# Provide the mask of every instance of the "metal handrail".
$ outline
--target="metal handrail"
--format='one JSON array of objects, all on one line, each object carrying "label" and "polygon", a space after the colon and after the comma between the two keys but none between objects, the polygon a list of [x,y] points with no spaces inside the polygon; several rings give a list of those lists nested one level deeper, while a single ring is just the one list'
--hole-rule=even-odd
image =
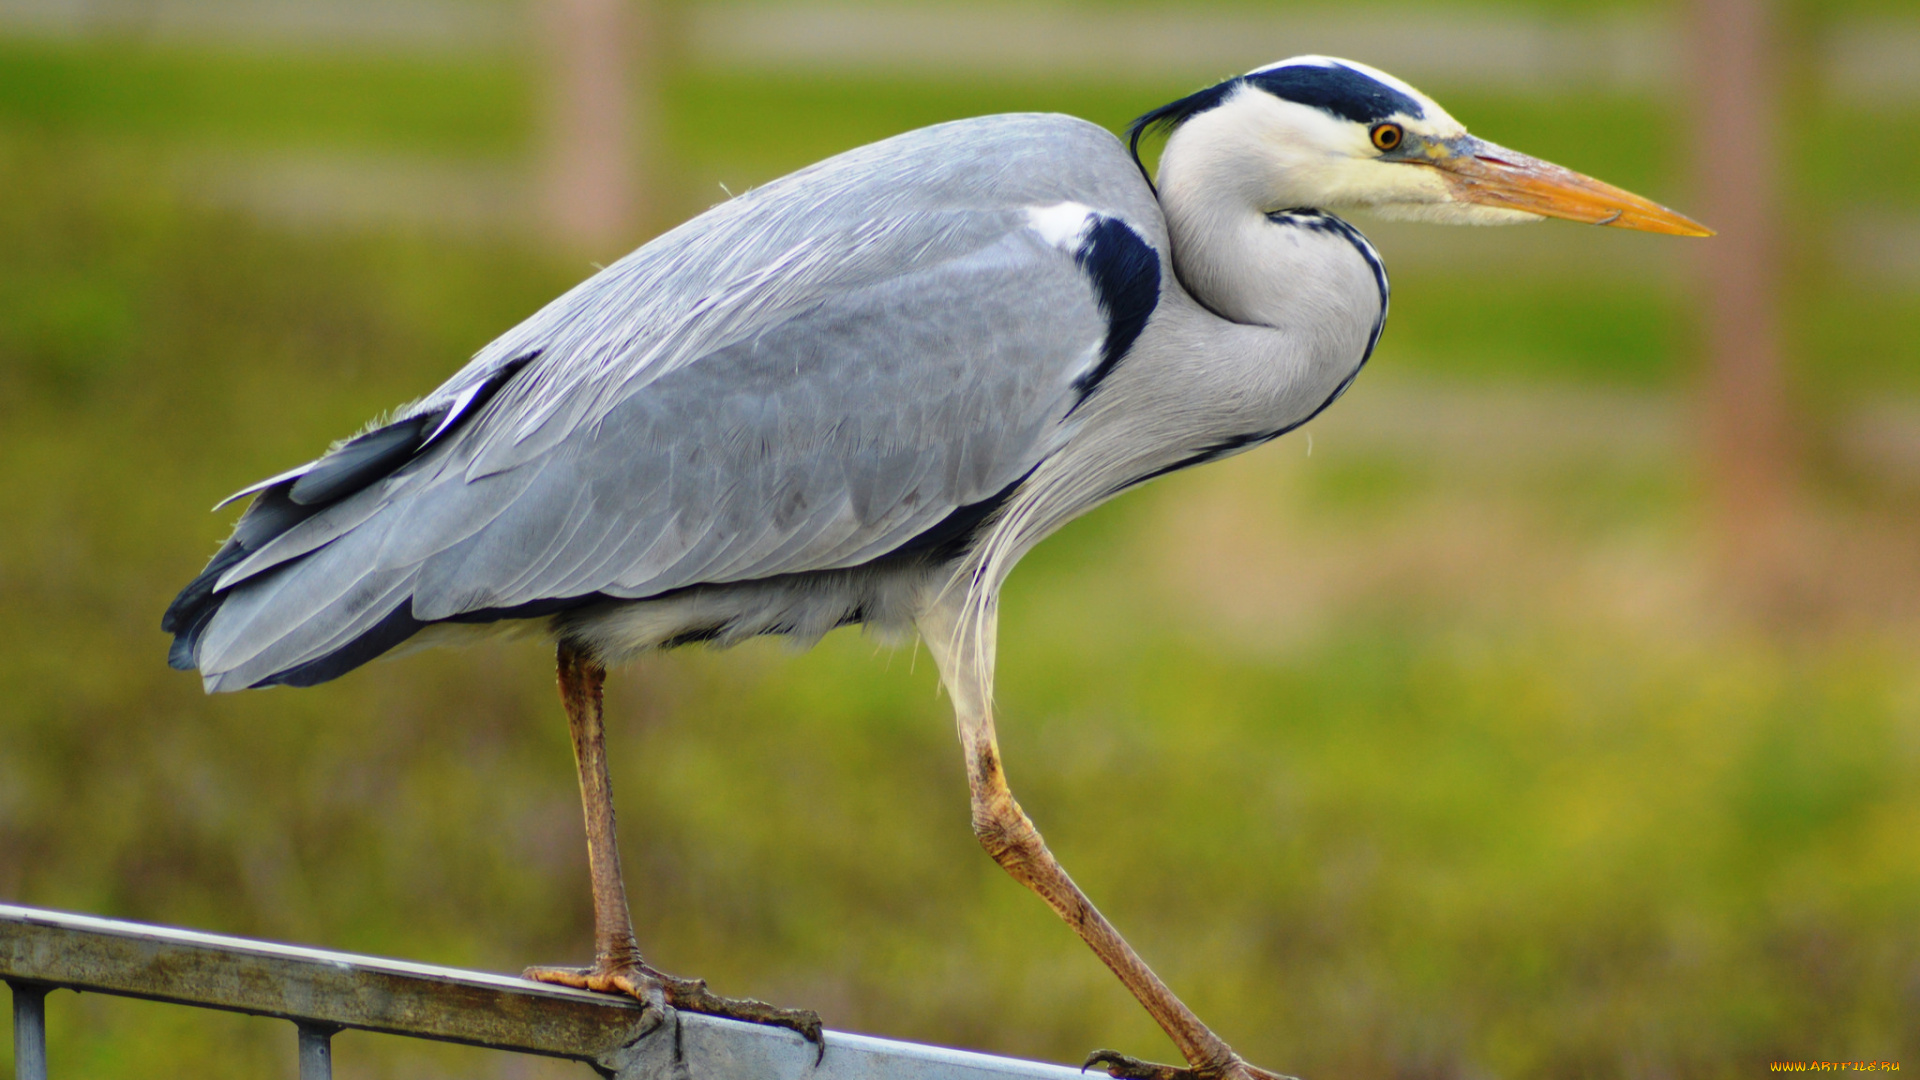
[{"label": "metal handrail", "polygon": [[0,904],[0,976],[13,990],[16,1080],[48,1080],[44,1011],[49,990],[64,988],[281,1018],[299,1026],[300,1080],[330,1080],[332,1034],[347,1028],[585,1061],[618,1080],[1021,1080],[1073,1080],[1080,1075],[1071,1068],[828,1031],[823,1055],[791,1031],[691,1014],[657,1014],[628,999],[491,974]]}]

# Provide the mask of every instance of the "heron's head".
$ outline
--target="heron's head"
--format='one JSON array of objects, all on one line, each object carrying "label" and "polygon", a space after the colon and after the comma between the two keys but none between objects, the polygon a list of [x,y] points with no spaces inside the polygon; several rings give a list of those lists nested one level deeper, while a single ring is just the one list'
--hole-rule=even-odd
[{"label": "heron's head", "polygon": [[1678,235],[1708,236],[1712,231],[1679,214],[1619,188],[1474,137],[1434,101],[1398,79],[1361,63],[1304,55],[1272,64],[1159,108],[1135,120],[1128,130],[1137,161],[1140,135],[1152,129],[1172,129],[1161,167],[1161,186],[1176,198],[1181,187],[1233,187],[1265,212],[1299,207],[1371,211],[1385,217],[1453,224],[1498,224],[1556,218]]}]

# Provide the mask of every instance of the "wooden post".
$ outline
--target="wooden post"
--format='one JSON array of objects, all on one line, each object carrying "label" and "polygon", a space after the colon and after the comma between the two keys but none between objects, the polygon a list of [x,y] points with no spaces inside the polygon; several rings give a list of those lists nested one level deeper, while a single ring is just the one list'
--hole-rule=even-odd
[{"label": "wooden post", "polygon": [[542,183],[544,217],[558,242],[611,260],[633,244],[643,189],[639,166],[651,118],[637,99],[636,60],[646,27],[641,0],[537,0],[547,46],[548,89],[545,160]]},{"label": "wooden post", "polygon": [[1723,555],[1736,579],[1760,585],[1779,571],[1797,482],[1779,312],[1781,256],[1779,172],[1781,114],[1773,0],[1692,0],[1691,65],[1695,94],[1686,107],[1703,219],[1720,233],[1699,246],[1705,310],[1704,445],[1707,477]]}]

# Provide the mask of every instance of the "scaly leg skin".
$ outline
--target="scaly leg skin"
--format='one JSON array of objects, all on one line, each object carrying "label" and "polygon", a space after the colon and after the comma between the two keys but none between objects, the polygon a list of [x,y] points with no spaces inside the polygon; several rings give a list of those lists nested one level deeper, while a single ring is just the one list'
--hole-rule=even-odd
[{"label": "scaly leg skin", "polygon": [[1116,1080],[1295,1080],[1248,1064],[1176,997],[1086,897],[1047,848],[1039,832],[1015,800],[1004,776],[991,711],[991,692],[997,613],[990,605],[982,616],[970,619],[963,596],[924,613],[919,622],[955,706],[957,723],[966,758],[974,830],[983,847],[1005,871],[1040,897],[1077,932],[1159,1024],[1188,1063],[1186,1069],[1150,1063],[1109,1050],[1095,1050],[1082,1068],[1101,1066]]},{"label": "scaly leg skin", "polygon": [[642,958],[633,934],[616,841],[615,818],[605,751],[602,702],[605,669],[597,660],[572,644],[562,643],[558,650],[559,689],[569,717],[584,806],[595,916],[596,959],[591,968],[536,967],[523,971],[523,978],[602,992],[625,993],[658,1010],[668,1006],[693,1012],[788,1028],[803,1036],[825,1054],[821,1021],[813,1011],[779,1008],[757,1000],[723,998],[708,991],[704,980],[673,977],[649,966]]}]

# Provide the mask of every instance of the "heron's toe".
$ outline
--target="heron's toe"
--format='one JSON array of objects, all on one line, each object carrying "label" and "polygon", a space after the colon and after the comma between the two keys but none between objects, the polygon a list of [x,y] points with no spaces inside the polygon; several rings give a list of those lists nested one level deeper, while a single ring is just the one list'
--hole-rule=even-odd
[{"label": "heron's toe", "polygon": [[683,978],[663,973],[641,963],[618,966],[574,967],[530,967],[521,974],[526,979],[600,992],[626,995],[659,1009],[668,1006],[684,1011],[785,1028],[796,1032],[817,1048],[816,1062],[824,1056],[824,1031],[821,1019],[814,1010],[781,1008],[755,999],[725,997],[712,993],[703,979]]},{"label": "heron's toe", "polygon": [[702,979],[684,979],[655,972],[662,986],[667,1002],[677,1008],[692,1012],[785,1028],[796,1032],[817,1048],[816,1063],[824,1056],[824,1032],[822,1020],[814,1010],[777,1007],[757,999],[723,997],[712,993]]},{"label": "heron's toe", "polygon": [[1298,1080],[1294,1077],[1276,1073],[1250,1065],[1235,1054],[1226,1065],[1216,1069],[1177,1067],[1141,1060],[1107,1048],[1089,1054],[1081,1071],[1099,1067],[1116,1080]]},{"label": "heron's toe", "polygon": [[1126,1055],[1112,1049],[1100,1049],[1091,1053],[1081,1067],[1083,1072],[1098,1066],[1115,1080],[1193,1080],[1195,1074],[1191,1069],[1175,1067],[1146,1061]]},{"label": "heron's toe", "polygon": [[664,980],[642,965],[570,967],[531,967],[523,971],[522,978],[603,993],[617,994],[634,998],[644,1004],[660,1010],[670,1003]]},{"label": "heron's toe", "polygon": [[588,967],[563,967],[533,966],[523,970],[521,978],[534,981],[567,986],[580,989],[589,989],[588,981],[595,969]]}]

